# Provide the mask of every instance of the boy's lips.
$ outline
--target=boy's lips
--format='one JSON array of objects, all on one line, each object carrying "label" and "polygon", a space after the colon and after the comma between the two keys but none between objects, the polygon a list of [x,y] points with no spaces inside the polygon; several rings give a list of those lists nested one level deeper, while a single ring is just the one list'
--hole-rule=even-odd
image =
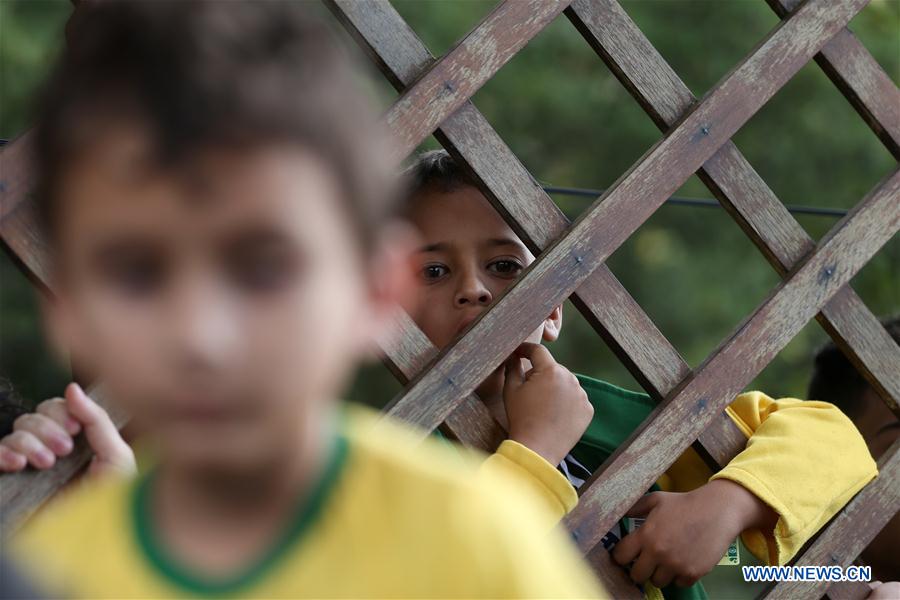
[{"label": "boy's lips", "polygon": [[224,402],[210,400],[203,398],[183,398],[169,407],[169,414],[177,420],[200,421],[216,421],[236,418],[240,416],[240,412],[237,407]]}]

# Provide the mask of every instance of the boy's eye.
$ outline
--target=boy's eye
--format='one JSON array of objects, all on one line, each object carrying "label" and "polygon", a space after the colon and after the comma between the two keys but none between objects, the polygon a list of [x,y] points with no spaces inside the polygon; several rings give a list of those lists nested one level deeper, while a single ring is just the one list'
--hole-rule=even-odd
[{"label": "boy's eye", "polygon": [[519,275],[523,269],[522,265],[515,260],[502,259],[490,263],[487,267],[488,271],[504,277],[515,277]]},{"label": "boy's eye", "polygon": [[422,277],[427,281],[434,281],[443,277],[450,272],[446,266],[439,264],[430,264],[424,266],[422,270]]},{"label": "boy's eye", "polygon": [[245,255],[236,259],[231,267],[232,277],[239,286],[249,291],[267,291],[277,289],[289,281],[293,270],[290,258],[280,254],[272,254],[266,253],[258,256]]},{"label": "boy's eye", "polygon": [[137,257],[123,257],[107,265],[106,272],[107,278],[113,285],[130,296],[146,296],[161,287],[165,275],[163,261],[150,257]]}]

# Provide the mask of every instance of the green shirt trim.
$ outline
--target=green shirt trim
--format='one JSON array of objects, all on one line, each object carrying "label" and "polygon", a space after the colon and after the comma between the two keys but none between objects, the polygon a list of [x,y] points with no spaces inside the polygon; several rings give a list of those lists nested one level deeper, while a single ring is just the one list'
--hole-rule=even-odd
[{"label": "green shirt trim", "polygon": [[334,447],[324,472],[306,502],[300,506],[283,533],[259,560],[237,576],[214,580],[197,575],[178,563],[161,544],[154,529],[149,503],[154,475],[153,470],[136,482],[132,498],[132,519],[139,548],[157,572],[172,583],[196,595],[214,596],[231,595],[244,591],[273,569],[291,548],[295,546],[318,519],[343,470],[349,450],[349,443],[342,434],[335,438]]}]

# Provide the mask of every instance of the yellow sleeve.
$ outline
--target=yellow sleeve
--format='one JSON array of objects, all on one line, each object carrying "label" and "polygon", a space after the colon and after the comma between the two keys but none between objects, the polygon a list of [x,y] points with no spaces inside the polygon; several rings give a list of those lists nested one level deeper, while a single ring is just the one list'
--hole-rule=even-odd
[{"label": "yellow sleeve", "polygon": [[834,405],[818,401],[804,401],[790,398],[775,400],[760,392],[748,392],[738,396],[725,411],[749,438],[746,449],[710,479],[727,479],[742,485],[772,508],[780,516],[773,531],[749,530],[742,534],[743,543],[756,555],[770,564],[786,564],[810,537],[828,521],[863,487],[877,475],[877,468],[863,439],[851,421]]},{"label": "yellow sleeve", "polygon": [[561,519],[577,505],[577,495],[573,487],[561,472],[542,457],[525,446],[513,440],[506,440],[501,443],[496,452],[488,457],[481,466],[480,477],[494,477],[496,472],[503,472],[531,491],[547,507],[557,520]]}]

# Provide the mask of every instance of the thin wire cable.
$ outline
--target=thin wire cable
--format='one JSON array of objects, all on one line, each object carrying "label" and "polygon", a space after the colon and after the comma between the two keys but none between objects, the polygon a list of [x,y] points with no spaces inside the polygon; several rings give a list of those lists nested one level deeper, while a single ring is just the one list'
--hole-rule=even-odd
[{"label": "thin wire cable", "polygon": [[[793,213],[838,218],[844,217],[848,211],[843,209],[837,209],[809,206],[785,205],[789,212]],[[543,189],[549,194],[555,194],[595,198],[603,194],[606,190],[600,189],[574,188],[544,185]],[[719,202],[711,199],[689,198],[672,196],[667,200],[667,204],[708,208],[723,208]]]},{"label": "thin wire cable", "polygon": [[[797,214],[803,214],[836,218],[846,217],[848,210],[809,206],[785,205],[789,212]],[[543,185],[543,190],[549,194],[556,194],[583,197],[597,198],[607,190],[601,189],[575,188],[547,185]],[[710,199],[677,197],[673,196],[666,201],[667,204],[707,208],[723,208],[718,201]],[[5,146],[9,140],[0,138],[0,147]]]}]

